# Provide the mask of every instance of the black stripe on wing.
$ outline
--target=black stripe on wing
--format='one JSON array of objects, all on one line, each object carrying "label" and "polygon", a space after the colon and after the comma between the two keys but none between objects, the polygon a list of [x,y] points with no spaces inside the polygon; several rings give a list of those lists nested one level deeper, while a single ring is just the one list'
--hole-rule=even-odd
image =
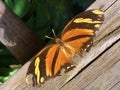
[{"label": "black stripe on wing", "polygon": [[68,42],[73,41],[78,39],[82,39],[88,37],[92,38],[93,36],[94,35],[89,35],[85,34],[87,35],[78,35],[67,39],[63,41],[66,42]]},{"label": "black stripe on wing", "polygon": [[[87,29],[98,30],[98,27],[103,23],[104,17],[103,13],[101,12],[103,11],[97,10],[102,13],[100,14],[96,14],[91,11],[95,11],[93,10],[89,10],[84,12],[83,12],[75,16],[66,26],[63,30],[62,32],[62,36],[64,36],[65,33],[70,30],[77,28],[82,28]],[[84,19],[80,22],[76,23],[74,21],[78,19]],[[95,23],[91,23],[85,20],[90,19],[92,20],[90,21]],[[99,26],[97,26],[98,24]]]},{"label": "black stripe on wing", "polygon": [[54,72],[56,63],[57,57],[58,59],[58,55],[60,48],[61,47],[57,47],[53,60],[52,67],[52,74],[54,77],[54,73],[56,72]]}]

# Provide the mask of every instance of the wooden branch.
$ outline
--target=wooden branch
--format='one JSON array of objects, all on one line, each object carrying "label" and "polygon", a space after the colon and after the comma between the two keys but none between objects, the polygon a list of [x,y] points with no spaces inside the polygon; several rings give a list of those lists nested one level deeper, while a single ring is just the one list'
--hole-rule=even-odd
[{"label": "wooden branch", "polygon": [[23,64],[33,57],[38,51],[39,50],[44,46],[43,43],[43,41],[38,38],[35,33],[26,26],[13,12],[6,7],[2,0],[0,0],[0,40],[10,51],[17,59],[18,60]]},{"label": "wooden branch", "polygon": [[30,86],[28,86],[25,82],[25,75],[30,62],[26,63],[20,70],[7,81],[4,84],[0,86],[0,90],[57,90],[62,89],[60,90],[65,90],[69,89],[70,90],[94,90],[92,89],[101,90],[111,89],[114,90],[118,90],[120,89],[119,84],[120,86],[120,65],[119,67],[120,61],[120,52],[119,54],[120,46],[120,4],[120,0],[97,0],[87,9],[93,9],[97,8],[98,9],[103,9],[101,10],[105,11],[105,20],[99,31],[98,31],[96,36],[94,39],[94,45],[88,53],[84,53],[83,57],[80,59],[80,62],[76,68],[66,74],[59,76],[55,78],[52,78],[45,82],[42,86],[37,88]]}]

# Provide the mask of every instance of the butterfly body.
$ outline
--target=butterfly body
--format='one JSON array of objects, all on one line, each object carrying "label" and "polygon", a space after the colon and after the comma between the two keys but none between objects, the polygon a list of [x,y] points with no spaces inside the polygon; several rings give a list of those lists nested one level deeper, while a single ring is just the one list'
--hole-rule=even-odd
[{"label": "butterfly body", "polygon": [[74,53],[75,55],[75,51],[77,50],[75,50],[71,47],[63,42],[60,38],[55,38],[55,41],[59,48],[61,48],[61,50],[62,50],[65,55],[66,53],[66,56],[70,56],[69,57],[73,55]]},{"label": "butterfly body", "polygon": [[63,41],[62,42],[60,38],[55,38],[55,40],[56,44],[57,44],[61,47],[65,47],[65,45]]},{"label": "butterfly body", "polygon": [[34,60],[31,63],[29,67],[27,72],[27,76],[31,75],[32,74],[33,81],[34,83],[32,84],[40,84],[44,82],[44,80],[46,80],[51,77],[55,77],[55,76],[60,74],[62,68],[64,68],[66,72],[67,71],[72,68],[75,67],[75,63],[72,59],[72,57],[76,54],[81,56],[83,52],[84,51],[88,51],[90,47],[92,44],[93,37],[95,36],[95,32],[102,23],[103,19],[103,12],[100,10],[95,9],[93,10],[86,11],[82,13],[81,13],[76,16],[66,25],[61,34],[60,37],[55,38],[53,41],[46,46],[36,55]]}]

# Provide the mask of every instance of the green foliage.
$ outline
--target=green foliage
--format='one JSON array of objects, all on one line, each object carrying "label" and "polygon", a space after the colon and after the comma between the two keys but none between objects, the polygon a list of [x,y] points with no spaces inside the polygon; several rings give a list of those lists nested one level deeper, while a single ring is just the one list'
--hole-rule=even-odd
[{"label": "green foliage", "polygon": [[19,68],[13,68],[15,69],[9,68],[7,68],[3,67],[5,68],[0,68],[0,82],[2,83],[12,76],[18,69]]},{"label": "green foliage", "polygon": [[[60,32],[69,20],[74,16],[82,11],[90,5],[94,0],[49,0],[51,1],[47,0],[4,0],[4,1],[9,8],[13,10],[14,13],[18,16],[33,30],[37,33],[40,38],[46,41],[45,35],[49,35],[49,34],[51,31],[51,29],[54,29],[56,34],[60,33]],[[11,75],[11,73],[17,72],[18,68],[10,68],[9,66],[13,64],[19,64],[6,48],[1,44],[0,45],[0,82],[3,82],[8,79]]]},{"label": "green foliage", "polygon": [[30,6],[29,2],[30,4],[30,1],[28,0],[4,0],[5,2],[14,12],[16,14],[20,17],[23,17],[26,13],[28,10]]}]

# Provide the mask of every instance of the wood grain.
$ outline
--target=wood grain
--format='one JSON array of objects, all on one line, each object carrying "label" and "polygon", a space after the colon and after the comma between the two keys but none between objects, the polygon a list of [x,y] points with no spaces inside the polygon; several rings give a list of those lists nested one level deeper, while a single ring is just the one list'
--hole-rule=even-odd
[{"label": "wood grain", "polygon": [[[119,66],[120,60],[120,56],[119,52],[120,46],[120,42],[119,42],[113,46],[98,58],[96,59],[98,60],[93,61],[95,62],[91,64],[81,72],[80,72],[78,76],[69,82],[66,86],[61,89],[62,90],[66,90],[68,88],[71,90],[94,90],[93,88],[98,88],[96,89],[95,90],[109,90],[104,87],[105,85],[107,88],[106,84],[114,84],[118,82],[120,79],[120,77],[117,76],[120,74],[120,72],[116,70],[120,69],[118,66]],[[111,78],[109,78],[110,76],[108,78],[108,74],[109,76],[111,72]],[[114,72],[117,74],[112,73]],[[112,86],[110,85],[109,85],[110,87]],[[119,77],[117,78],[114,77]],[[103,82],[102,84],[100,83]],[[115,80],[116,78],[116,82]],[[108,81],[109,79],[109,83]],[[114,80],[114,83],[113,82]]]},{"label": "wood grain", "polygon": [[120,79],[120,65],[119,67],[120,61],[120,52],[119,54],[120,48],[120,4],[120,0],[97,0],[87,9],[95,9],[95,8],[103,10],[105,13],[105,20],[103,24],[100,28],[100,31],[98,31],[96,36],[94,39],[94,44],[90,51],[88,53],[84,53],[82,58],[76,58],[80,60],[80,61],[77,67],[73,70],[61,76],[55,77],[57,78],[52,78],[47,81],[40,87],[36,88],[31,86],[27,86],[27,85],[25,82],[25,74],[29,65],[30,61],[23,66],[17,73],[2,85],[1,84],[0,90],[61,90],[68,90],[66,89],[73,90],[105,90],[109,89],[114,90],[120,89],[119,85]]},{"label": "wood grain", "polygon": [[110,90],[119,90],[120,88],[120,81],[114,85]]},{"label": "wood grain", "polygon": [[[90,90],[88,89],[92,90],[94,88],[98,88],[100,90],[109,90],[113,88],[114,87],[116,87],[114,85],[118,83],[119,81],[120,83],[120,71],[119,73],[120,65],[120,59],[117,60],[119,61],[114,64],[113,65],[112,67],[105,72],[100,75],[96,80],[93,81],[95,82],[93,82],[86,87],[85,90]],[[110,64],[108,63],[106,67],[105,68]],[[103,72],[104,67],[102,70]],[[116,59],[111,59],[114,60]]]}]

